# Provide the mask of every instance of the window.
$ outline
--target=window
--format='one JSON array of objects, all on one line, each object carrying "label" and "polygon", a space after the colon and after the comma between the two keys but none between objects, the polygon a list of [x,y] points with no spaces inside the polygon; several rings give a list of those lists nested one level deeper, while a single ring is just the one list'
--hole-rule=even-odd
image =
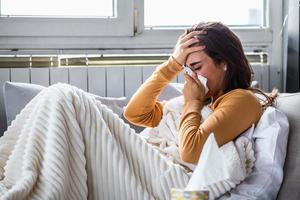
[{"label": "window", "polygon": [[20,0],[0,0],[0,36],[42,36],[40,37],[49,36],[63,36],[95,37],[104,36],[133,36],[133,12],[133,0],[120,1],[114,0],[79,0],[75,1],[67,0],[45,0],[41,1],[35,0],[28,0],[24,1]]},{"label": "window", "polygon": [[177,27],[188,26],[203,21],[221,21],[226,24],[232,26],[265,26],[265,7],[264,0],[228,0],[224,1],[218,0],[184,0],[186,1],[178,0],[145,0],[145,26],[150,27]]},{"label": "window", "polygon": [[21,17],[19,16],[28,17],[81,17],[114,17],[114,9],[113,0],[101,0],[103,1],[95,0],[76,1],[72,0],[51,0],[46,1],[34,0],[28,0],[24,1],[20,0],[1,0],[1,15],[5,16],[16,17]]},{"label": "window", "polygon": [[80,0],[45,0],[41,1],[37,0],[0,0],[0,47],[3,49],[7,48],[20,49],[79,49],[124,50],[139,49],[148,50],[155,53],[163,52],[168,53],[175,43],[179,34],[181,34],[184,28],[200,21],[220,21],[233,27],[244,43],[256,43],[263,44],[271,42],[272,38],[273,25],[270,22],[270,17],[277,18],[280,14],[281,5],[279,0],[230,0],[226,1],[216,0],[207,1],[201,0],[162,0]]},{"label": "window", "polygon": [[[76,0],[77,4],[87,6],[88,11],[83,9],[74,13],[75,8],[67,8],[59,9],[57,5],[74,4],[69,0],[54,0],[43,0],[48,7],[49,13],[39,11],[35,5],[39,1],[27,0],[0,0],[0,51],[7,55],[14,55],[27,54],[28,50],[42,54],[44,53],[58,55],[81,54],[86,55],[90,53],[95,54],[170,54],[179,35],[183,33],[184,28],[200,21],[221,21],[231,27],[241,40],[247,52],[262,52],[267,54],[270,65],[270,86],[281,89],[282,75],[282,31],[284,27],[283,20],[283,0],[229,0],[225,1],[217,0],[206,1],[202,0],[161,0],[86,0]],[[99,6],[88,6],[88,1],[94,4],[105,1],[106,11],[98,9]],[[30,7],[18,6],[23,2],[34,2]],[[57,9],[50,9],[51,5]]]}]

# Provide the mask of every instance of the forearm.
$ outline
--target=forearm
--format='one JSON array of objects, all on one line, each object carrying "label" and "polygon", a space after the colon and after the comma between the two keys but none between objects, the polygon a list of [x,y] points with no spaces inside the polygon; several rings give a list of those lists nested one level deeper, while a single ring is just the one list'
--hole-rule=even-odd
[{"label": "forearm", "polygon": [[179,152],[182,160],[186,162],[193,163],[197,163],[200,153],[204,144],[205,139],[206,141],[206,136],[202,133],[200,129],[201,119],[201,110],[203,107],[203,102],[202,102],[198,100],[195,100],[185,103],[182,114],[181,113],[181,118],[179,126]]},{"label": "forearm", "polygon": [[153,127],[157,125],[161,119],[163,106],[160,102],[157,101],[157,98],[163,89],[167,84],[171,82],[171,80],[175,78],[182,69],[182,68],[171,56],[166,62],[159,66],[157,68],[155,71],[145,82],[137,91],[132,97],[127,105],[125,110],[124,115],[126,119],[138,125],[147,126]]}]

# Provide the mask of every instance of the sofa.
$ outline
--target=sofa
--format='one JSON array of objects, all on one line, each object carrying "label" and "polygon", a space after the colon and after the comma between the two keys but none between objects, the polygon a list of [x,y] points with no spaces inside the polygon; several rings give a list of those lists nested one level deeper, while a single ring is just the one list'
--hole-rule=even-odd
[{"label": "sofa", "polygon": [[[290,127],[288,140],[287,153],[284,166],[284,179],[277,197],[278,200],[293,200],[300,199],[300,112],[298,112],[298,108],[300,108],[300,93],[280,93],[274,105],[280,110],[285,113],[288,119]],[[7,121],[8,125],[15,116],[26,104],[32,98],[43,88],[32,84],[28,89],[28,84],[22,85],[22,83],[15,84],[9,83],[5,83],[3,90],[6,107],[1,109],[0,110],[6,110]],[[122,110],[128,101],[126,98],[105,98],[96,96],[96,98],[106,104],[123,119],[137,132],[143,131],[143,128],[131,124],[122,117]],[[166,88],[160,97],[161,101],[163,99],[167,100],[179,94],[176,88],[170,86]],[[16,94],[19,97],[15,97]]]}]

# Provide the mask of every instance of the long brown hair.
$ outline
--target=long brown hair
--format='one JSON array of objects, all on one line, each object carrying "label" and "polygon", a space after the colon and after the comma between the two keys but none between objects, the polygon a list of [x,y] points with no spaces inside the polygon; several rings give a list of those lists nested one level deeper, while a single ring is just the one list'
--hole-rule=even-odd
[{"label": "long brown hair", "polygon": [[202,22],[192,26],[191,28],[187,29],[187,33],[194,31],[199,31],[203,32],[196,36],[200,39],[200,44],[207,46],[203,51],[210,57],[211,57],[215,64],[225,63],[227,67],[226,73],[224,78],[224,82],[222,90],[226,93],[232,90],[240,88],[243,89],[247,89],[259,94],[263,95],[265,99],[261,99],[263,105],[272,105],[273,101],[275,97],[266,95],[266,93],[259,89],[251,87],[251,84],[253,76],[253,71],[247,59],[242,46],[240,39],[225,25],[220,22]]}]

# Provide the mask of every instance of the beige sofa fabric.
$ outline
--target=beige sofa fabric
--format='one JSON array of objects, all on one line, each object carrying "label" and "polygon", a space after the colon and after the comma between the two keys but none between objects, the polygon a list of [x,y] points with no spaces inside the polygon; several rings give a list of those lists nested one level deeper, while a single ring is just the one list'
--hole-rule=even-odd
[{"label": "beige sofa fabric", "polygon": [[293,93],[289,94],[285,94],[280,94],[278,98],[277,97],[276,107],[287,115],[290,125],[290,131],[289,135],[288,144],[287,154],[284,167],[284,179],[280,190],[278,194],[278,200],[300,200],[300,93]]}]

